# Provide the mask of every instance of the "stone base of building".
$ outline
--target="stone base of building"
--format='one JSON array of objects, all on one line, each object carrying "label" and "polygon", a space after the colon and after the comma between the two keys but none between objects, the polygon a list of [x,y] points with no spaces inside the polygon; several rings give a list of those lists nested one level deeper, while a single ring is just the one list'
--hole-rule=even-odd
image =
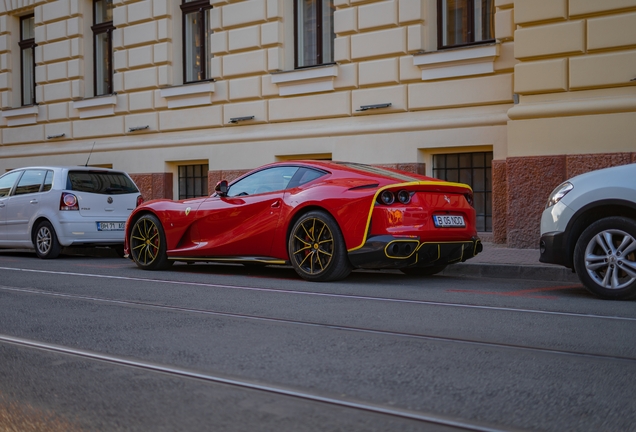
[{"label": "stone base of building", "polygon": [[602,154],[566,155],[526,157],[513,157],[502,160],[493,161],[493,241],[497,243],[505,243],[512,248],[537,248],[540,235],[540,219],[549,195],[560,183],[574,176],[598,169],[627,164],[636,162],[636,153],[610,153]]},{"label": "stone base of building", "polygon": [[146,174],[129,174],[138,187],[145,201],[164,198],[169,199],[173,199],[173,173],[150,173]]}]

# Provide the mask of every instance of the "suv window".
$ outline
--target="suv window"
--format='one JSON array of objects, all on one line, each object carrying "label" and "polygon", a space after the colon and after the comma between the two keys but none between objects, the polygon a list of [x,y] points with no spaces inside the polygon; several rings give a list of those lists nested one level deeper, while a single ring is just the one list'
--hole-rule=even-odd
[{"label": "suv window", "polygon": [[15,190],[14,195],[28,194],[40,192],[41,187],[45,178],[47,175],[47,170],[26,170],[20,179]]},{"label": "suv window", "polygon": [[123,173],[100,171],[69,171],[67,181],[66,189],[75,191],[92,193],[113,195],[133,193],[139,192],[137,188],[129,177]]}]

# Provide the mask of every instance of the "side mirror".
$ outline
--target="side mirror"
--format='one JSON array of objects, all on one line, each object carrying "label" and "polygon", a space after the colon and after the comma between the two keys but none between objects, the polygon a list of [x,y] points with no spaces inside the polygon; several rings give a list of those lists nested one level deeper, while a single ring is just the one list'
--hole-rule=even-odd
[{"label": "side mirror", "polygon": [[228,184],[227,180],[222,180],[217,183],[217,184],[215,188],[216,193],[220,196],[223,197],[227,196],[228,188]]}]

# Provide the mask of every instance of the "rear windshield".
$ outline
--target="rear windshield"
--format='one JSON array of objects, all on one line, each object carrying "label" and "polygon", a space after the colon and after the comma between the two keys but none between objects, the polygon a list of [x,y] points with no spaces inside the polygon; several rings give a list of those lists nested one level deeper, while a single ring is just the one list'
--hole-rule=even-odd
[{"label": "rear windshield", "polygon": [[414,181],[421,181],[421,178],[414,177],[410,176],[406,173],[400,173],[386,169],[378,167],[361,164],[345,162],[335,162],[335,163],[349,167],[355,169],[369,173],[388,177],[399,180],[411,182]]},{"label": "rear windshield", "polygon": [[122,173],[99,171],[69,171],[66,189],[76,191],[112,195],[133,193],[137,193],[138,189],[129,177]]}]

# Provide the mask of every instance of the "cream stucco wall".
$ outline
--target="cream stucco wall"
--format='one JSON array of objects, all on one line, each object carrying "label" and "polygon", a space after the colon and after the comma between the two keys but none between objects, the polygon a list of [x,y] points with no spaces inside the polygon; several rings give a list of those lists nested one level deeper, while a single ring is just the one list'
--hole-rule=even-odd
[{"label": "cream stucco wall", "polygon": [[508,128],[508,157],[625,152],[636,152],[636,145],[633,139],[636,105],[636,14],[636,1],[624,0],[599,1],[591,0],[514,0],[515,30],[515,57],[520,61],[515,67],[515,92],[520,95],[520,103],[509,111],[510,122]]},{"label": "cream stucco wall", "polygon": [[[83,164],[94,144],[90,163],[108,165],[134,173],[175,172],[179,163],[207,161],[211,170],[242,170],[291,156],[329,155],[333,158],[374,164],[426,163],[430,173],[430,154],[448,151],[493,150],[497,158],[507,156],[506,113],[512,107],[514,55],[512,2],[497,1],[497,44],[483,52],[471,48],[452,53],[436,53],[436,0],[335,0],[335,65],[293,72],[293,29],[291,0],[212,0],[210,48],[213,54],[214,82],[183,86],[181,74],[181,21],[176,0],[114,0],[114,95],[92,98],[90,0],[25,1],[0,3],[0,100],[3,110],[0,145],[0,171],[30,164]],[[20,15],[36,13],[37,107],[19,108],[15,102],[15,76],[16,28]],[[359,111],[360,106],[391,102],[390,108]],[[229,124],[229,118],[255,116],[251,121]]]}]

